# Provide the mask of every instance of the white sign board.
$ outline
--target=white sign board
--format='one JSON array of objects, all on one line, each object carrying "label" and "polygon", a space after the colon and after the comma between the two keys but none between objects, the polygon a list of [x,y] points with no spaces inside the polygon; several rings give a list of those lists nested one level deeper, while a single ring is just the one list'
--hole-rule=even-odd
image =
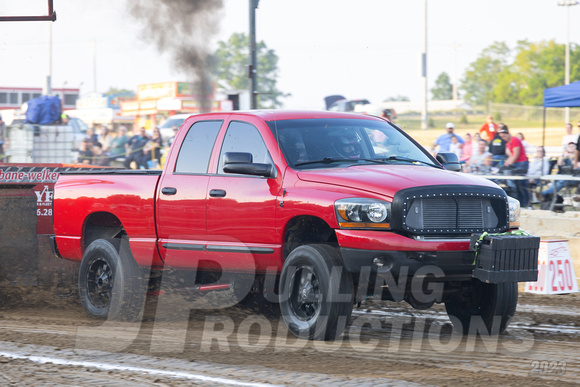
[{"label": "white sign board", "polygon": [[562,294],[578,292],[578,282],[574,270],[568,247],[568,242],[565,240],[544,240],[540,242],[538,261],[538,282],[526,282],[524,291],[539,294]]}]

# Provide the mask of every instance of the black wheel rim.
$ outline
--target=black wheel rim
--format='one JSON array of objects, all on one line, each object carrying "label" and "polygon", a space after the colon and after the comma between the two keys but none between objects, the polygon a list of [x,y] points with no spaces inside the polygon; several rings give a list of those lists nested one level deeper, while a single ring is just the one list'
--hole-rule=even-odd
[{"label": "black wheel rim", "polygon": [[98,258],[93,260],[89,267],[87,275],[87,294],[91,304],[100,309],[107,307],[109,304],[113,287],[113,270],[107,261],[102,258]]},{"label": "black wheel rim", "polygon": [[481,315],[482,310],[483,292],[484,290],[481,282],[473,280],[473,288],[471,296],[461,302],[461,307],[465,309],[470,315]]},{"label": "black wheel rim", "polygon": [[314,318],[319,312],[322,293],[319,285],[319,281],[315,273],[311,267],[301,266],[296,269],[292,276],[290,284],[290,306],[294,315],[301,321],[308,321]]}]

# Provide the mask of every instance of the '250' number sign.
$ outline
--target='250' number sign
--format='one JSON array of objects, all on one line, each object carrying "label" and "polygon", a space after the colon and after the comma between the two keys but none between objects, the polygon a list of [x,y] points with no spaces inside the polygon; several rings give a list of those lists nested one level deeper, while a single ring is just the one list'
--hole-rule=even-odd
[{"label": "'250' number sign", "polygon": [[541,241],[538,264],[538,282],[527,282],[525,290],[528,292],[546,294],[556,294],[578,292],[578,285],[572,262],[566,241]]},{"label": "'250' number sign", "polygon": [[[554,260],[550,260],[548,264],[540,266],[538,275],[539,279],[543,276],[548,275],[548,283],[547,284],[552,292],[571,291],[574,289],[574,283],[575,279],[573,275],[573,271],[570,259],[558,259]],[[542,283],[546,283],[543,280]]]}]

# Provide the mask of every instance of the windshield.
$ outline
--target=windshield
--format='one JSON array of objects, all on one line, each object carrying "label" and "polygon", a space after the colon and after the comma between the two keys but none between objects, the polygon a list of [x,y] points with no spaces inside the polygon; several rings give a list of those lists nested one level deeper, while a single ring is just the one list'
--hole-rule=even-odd
[{"label": "windshield", "polygon": [[366,163],[410,163],[439,166],[429,155],[425,150],[396,127],[384,121],[378,121],[362,119],[302,119],[269,122],[269,126],[278,140],[283,153],[289,165],[296,169],[325,168],[347,163],[355,164]]}]

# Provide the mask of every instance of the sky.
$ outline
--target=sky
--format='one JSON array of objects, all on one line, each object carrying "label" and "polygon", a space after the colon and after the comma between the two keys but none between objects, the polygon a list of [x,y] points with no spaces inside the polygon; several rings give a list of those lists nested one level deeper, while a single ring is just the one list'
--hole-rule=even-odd
[{"label": "sky", "polygon": [[[376,104],[389,97],[404,96],[419,102],[423,94],[423,80],[420,74],[420,56],[423,49],[424,27],[424,0],[260,0],[256,15],[256,37],[279,56],[278,89],[292,95],[283,100],[285,109],[322,109],[324,96],[340,93],[347,98],[365,98]],[[52,88],[80,86],[82,95],[93,91],[104,92],[112,87],[134,90],[141,84],[174,81],[190,81],[175,65],[169,52],[160,52],[155,44],[146,38],[145,23],[129,14],[127,4],[136,0],[53,0],[58,19],[54,22],[0,22],[0,87],[42,87],[49,71],[49,32],[52,28]],[[427,69],[428,89],[432,88],[438,75],[444,71],[453,79],[462,78],[468,65],[476,60],[481,51],[496,41],[503,41],[513,48],[517,41],[525,39],[534,42],[553,39],[558,43],[565,43],[568,29],[570,43],[577,44],[580,38],[580,5],[570,7],[558,6],[556,0],[427,0]],[[236,32],[249,33],[249,0],[224,0],[222,9],[214,13],[215,34],[203,34],[202,39],[212,48]],[[47,0],[0,0],[0,16],[17,15],[43,15],[47,13]],[[570,23],[567,30],[566,17],[568,8]]]}]

